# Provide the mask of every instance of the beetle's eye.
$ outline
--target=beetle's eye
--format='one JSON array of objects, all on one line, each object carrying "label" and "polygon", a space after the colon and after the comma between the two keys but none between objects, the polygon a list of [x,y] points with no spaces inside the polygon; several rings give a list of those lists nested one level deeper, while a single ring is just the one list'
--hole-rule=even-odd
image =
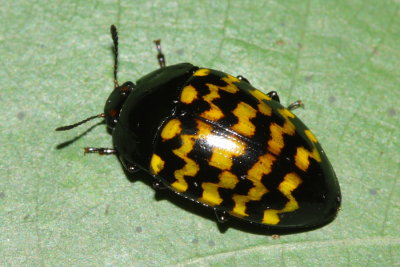
[{"label": "beetle's eye", "polygon": [[127,82],[124,83],[124,84],[117,88],[122,94],[128,94],[133,91],[133,90],[135,87],[134,83],[133,83],[129,81]]},{"label": "beetle's eye", "polygon": [[119,113],[117,110],[113,109],[112,110],[111,109],[107,115],[108,116],[109,116],[113,118],[117,117]]}]

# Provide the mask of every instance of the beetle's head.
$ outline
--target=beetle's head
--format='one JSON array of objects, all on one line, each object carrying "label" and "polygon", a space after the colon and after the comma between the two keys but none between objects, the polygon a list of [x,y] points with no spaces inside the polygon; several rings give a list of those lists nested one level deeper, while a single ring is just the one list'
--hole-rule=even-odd
[{"label": "beetle's head", "polygon": [[104,113],[98,114],[85,119],[79,122],[73,124],[60,127],[56,128],[56,131],[63,131],[72,129],[90,120],[97,118],[103,118],[107,126],[110,130],[114,129],[116,124],[118,121],[120,112],[126,100],[135,87],[135,84],[129,81],[120,86],[117,85],[107,100],[104,109]]},{"label": "beetle's head", "polygon": [[113,41],[114,63],[114,89],[107,100],[104,109],[104,113],[99,114],[88,118],[76,123],[70,125],[59,127],[55,130],[62,131],[69,130],[78,126],[90,120],[97,118],[103,118],[109,129],[114,130],[115,126],[118,121],[120,112],[125,102],[129,95],[135,88],[135,84],[129,81],[124,83],[120,86],[117,79],[118,61],[118,36],[116,27],[113,25],[111,25],[110,30]]},{"label": "beetle's head", "polygon": [[116,87],[110,95],[106,102],[104,109],[104,113],[105,121],[107,125],[111,130],[115,128],[115,126],[118,121],[119,115],[124,103],[130,94],[134,89],[135,88],[135,84],[129,81],[127,82],[126,82],[120,86]]}]

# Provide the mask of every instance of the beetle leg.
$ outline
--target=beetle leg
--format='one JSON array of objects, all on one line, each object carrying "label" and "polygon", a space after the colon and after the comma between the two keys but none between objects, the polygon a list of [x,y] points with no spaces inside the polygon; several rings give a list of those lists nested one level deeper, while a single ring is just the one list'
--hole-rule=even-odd
[{"label": "beetle leg", "polygon": [[266,94],[271,98],[273,99],[271,100],[278,101],[276,102],[280,103],[280,100],[277,92],[276,91],[272,91]]},{"label": "beetle leg", "polygon": [[291,111],[300,107],[303,107],[304,109],[304,105],[302,101],[300,100],[298,100],[290,104],[287,108],[287,109],[291,110]]},{"label": "beetle leg", "polygon": [[226,211],[215,209],[214,209],[216,217],[217,217],[219,223],[224,223],[228,221],[229,219],[229,215]]},{"label": "beetle leg", "polygon": [[115,149],[109,148],[99,148],[89,147],[85,147],[84,150],[84,154],[89,153],[98,153],[100,155],[112,155],[117,154],[117,151]]},{"label": "beetle leg", "polygon": [[249,84],[251,83],[247,80],[249,79],[247,79],[241,75],[238,75],[237,78],[241,81],[243,81]]},{"label": "beetle leg", "polygon": [[154,44],[155,43],[158,54],[157,55],[158,62],[160,66],[160,68],[162,68],[166,66],[166,62],[164,54],[162,53],[161,46],[161,41],[159,38],[158,40],[154,40]]},{"label": "beetle leg", "polygon": [[139,171],[139,169],[137,165],[133,163],[128,162],[125,160],[120,156],[120,158],[119,156],[120,161],[125,169],[129,172],[131,173],[135,173],[135,172]]},{"label": "beetle leg", "polygon": [[130,173],[134,173],[140,170],[136,167],[138,166],[132,165],[129,166],[126,167],[126,168]]},{"label": "beetle leg", "polygon": [[158,190],[162,190],[167,188],[161,181],[157,180],[155,180],[152,184],[153,189],[154,189],[158,191]]}]

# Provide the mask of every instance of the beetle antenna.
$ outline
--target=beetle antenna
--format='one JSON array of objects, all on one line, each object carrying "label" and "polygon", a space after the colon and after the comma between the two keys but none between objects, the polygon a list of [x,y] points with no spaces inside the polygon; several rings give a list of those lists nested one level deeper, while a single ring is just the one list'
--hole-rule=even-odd
[{"label": "beetle antenna", "polygon": [[106,114],[102,113],[94,116],[92,116],[77,123],[70,125],[59,127],[54,130],[58,131],[64,131],[72,129],[93,119],[98,118],[104,118]]},{"label": "beetle antenna", "polygon": [[117,79],[118,61],[118,34],[117,29],[115,25],[111,25],[110,30],[113,42],[114,61],[114,73],[113,71],[114,77],[114,86],[115,88],[119,87],[118,81]]}]

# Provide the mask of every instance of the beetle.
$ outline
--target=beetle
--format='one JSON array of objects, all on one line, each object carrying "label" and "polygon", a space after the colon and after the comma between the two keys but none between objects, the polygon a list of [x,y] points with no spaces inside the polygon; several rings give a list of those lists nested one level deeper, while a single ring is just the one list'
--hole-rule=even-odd
[{"label": "beetle", "polygon": [[299,100],[286,107],[282,106],[277,92],[273,91],[266,94],[254,88],[246,78],[207,68],[201,68],[185,62],[167,67],[160,40],[156,40],[157,57],[160,68],[142,77],[135,83],[128,81],[120,85],[117,80],[118,60],[118,36],[116,27],[111,25],[114,56],[114,89],[105,104],[104,112],[74,124],[57,128],[58,131],[68,130],[95,118],[103,118],[113,137],[113,148],[85,147],[85,153],[97,153],[103,155],[117,155],[125,169],[130,172],[144,170],[154,178],[154,188],[165,187],[196,203],[213,209],[219,222],[225,222],[232,217],[241,219],[248,223],[261,225],[276,229],[305,229],[324,225],[335,219],[341,203],[340,187],[334,171],[324,151],[314,135],[291,111],[303,105]]}]

